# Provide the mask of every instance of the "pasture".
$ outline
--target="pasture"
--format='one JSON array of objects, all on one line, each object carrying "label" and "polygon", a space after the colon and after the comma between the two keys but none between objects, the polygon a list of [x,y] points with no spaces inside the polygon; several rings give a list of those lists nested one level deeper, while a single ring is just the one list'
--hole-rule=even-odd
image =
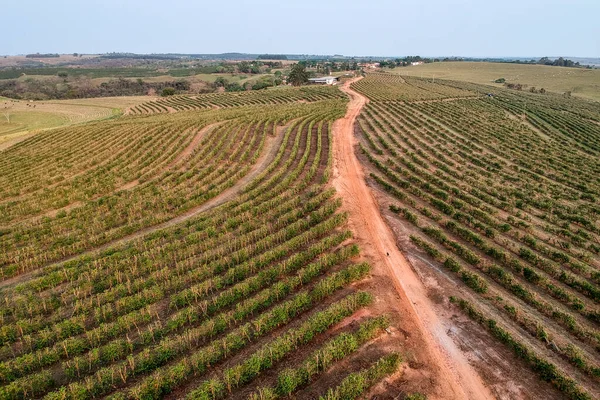
[{"label": "pasture", "polygon": [[49,129],[59,127],[116,117],[122,113],[124,109],[148,100],[149,97],[133,97],[96,98],[92,99],[60,100],[30,102],[25,100],[17,100],[0,97],[0,149],[6,147],[38,132]]},{"label": "pasture", "polygon": [[506,63],[469,62],[440,62],[393,69],[392,73],[429,79],[443,79],[477,83],[499,87],[503,85],[493,83],[496,79],[505,78],[507,82],[521,84],[536,87],[539,91],[540,87],[556,93],[564,93],[570,91],[575,96],[600,101],[600,69],[570,68],[539,65],[529,65]]}]

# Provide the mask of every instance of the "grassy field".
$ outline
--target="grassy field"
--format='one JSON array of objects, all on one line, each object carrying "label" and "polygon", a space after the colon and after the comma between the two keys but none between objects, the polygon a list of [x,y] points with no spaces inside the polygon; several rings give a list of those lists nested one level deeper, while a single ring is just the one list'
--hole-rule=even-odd
[{"label": "grassy field", "polygon": [[0,140],[2,140],[2,136],[19,133],[24,131],[26,132],[34,130],[50,128],[63,125],[68,123],[68,119],[61,115],[56,113],[37,111],[14,111],[16,112],[10,112],[7,119],[3,114],[3,121],[0,122]]},{"label": "grassy field", "polygon": [[414,259],[427,259],[426,272],[436,277],[431,285],[436,296],[468,296],[468,300],[453,299],[468,315],[509,346],[545,380],[550,381],[570,399],[597,399],[600,393],[600,330],[600,222],[600,103],[549,94],[534,94],[499,88],[493,98],[486,97],[487,87],[471,84],[384,74],[370,74],[353,88],[372,99],[361,115],[358,126],[362,159],[370,174],[369,182],[385,194],[380,201],[400,237],[403,251]]},{"label": "grassy field", "polygon": [[89,59],[99,57],[96,55],[84,55],[76,57],[71,54],[61,54],[60,57],[44,58],[28,58],[24,56],[14,56],[0,57],[0,67],[17,67],[21,64],[25,63],[29,63],[33,61],[40,62],[49,66],[66,63],[70,63],[84,59]]},{"label": "grassy field", "polygon": [[125,109],[153,98],[144,96],[135,97],[119,97],[67,100],[41,101],[30,102],[10,99],[0,97],[0,148],[4,148],[9,143],[19,140],[26,135],[48,129],[91,121],[115,117],[121,114]]},{"label": "grassy field", "polygon": [[496,79],[505,78],[507,82],[524,84],[560,93],[571,91],[573,95],[600,101],[600,69],[567,68],[537,65],[524,65],[504,63],[470,62],[442,62],[409,67],[397,68],[390,72],[399,74],[427,78],[446,79],[471,82],[501,87],[503,85],[493,83]]}]

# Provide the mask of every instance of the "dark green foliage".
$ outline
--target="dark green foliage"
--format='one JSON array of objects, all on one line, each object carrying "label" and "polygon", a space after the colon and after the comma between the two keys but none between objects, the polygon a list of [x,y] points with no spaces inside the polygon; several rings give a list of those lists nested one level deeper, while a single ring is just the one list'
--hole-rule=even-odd
[{"label": "dark green foliage", "polygon": [[294,86],[299,86],[305,84],[308,80],[308,73],[306,72],[306,68],[304,64],[300,63],[295,63],[292,67],[287,79],[288,83],[290,83]]},{"label": "dark green foliage", "polygon": [[171,87],[165,87],[161,92],[161,96],[165,97],[174,95],[176,92],[175,88]]}]

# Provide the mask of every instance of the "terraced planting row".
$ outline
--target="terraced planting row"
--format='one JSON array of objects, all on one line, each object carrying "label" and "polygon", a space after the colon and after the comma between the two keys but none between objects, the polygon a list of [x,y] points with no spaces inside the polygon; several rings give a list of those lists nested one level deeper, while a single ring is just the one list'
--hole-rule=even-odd
[{"label": "terraced planting row", "polygon": [[[410,233],[411,243],[470,291],[477,304],[460,303],[478,321],[489,327],[491,333],[513,348],[545,380],[549,381],[569,398],[596,398],[600,393],[600,236],[598,220],[599,160],[595,153],[594,142],[600,135],[600,127],[590,125],[587,118],[570,111],[557,111],[543,95],[531,96],[502,91],[492,98],[443,100],[426,102],[420,101],[430,90],[421,85],[426,94],[412,95],[404,101],[389,101],[388,92],[402,89],[404,82],[389,83],[397,86],[379,90],[375,84],[380,76],[355,87],[373,100],[363,111],[357,124],[361,152],[370,172],[370,182],[388,194],[391,210]],[[484,93],[488,88],[465,84],[470,91]]]},{"label": "terraced planting row", "polygon": [[[212,111],[182,118],[150,117],[148,123],[115,123],[117,127],[112,135],[105,135],[106,141],[128,141],[132,143],[119,152],[112,143],[107,146],[105,159],[92,166],[86,161],[87,147],[95,147],[94,134],[81,144],[84,156],[73,154],[74,161],[64,161],[80,169],[71,178],[22,195],[17,199],[2,203],[4,224],[0,241],[0,265],[3,277],[7,278],[118,239],[146,227],[161,223],[202,204],[233,186],[251,171],[267,142],[271,143],[276,127],[300,116],[320,112],[315,105],[283,106],[264,111],[257,119],[255,112],[248,110],[242,112]],[[32,151],[31,146],[39,146],[39,137],[32,144],[17,147],[6,155],[10,158],[19,160]],[[43,185],[43,178],[32,176],[31,167],[24,173],[13,172],[13,179],[16,183],[20,174],[24,180],[36,180],[35,185]],[[54,132],[49,142],[56,141],[55,148],[59,152],[64,142],[59,132]],[[343,101],[328,102],[325,109],[334,112],[343,108]],[[188,148],[198,135],[202,135],[194,148]],[[191,150],[186,158],[177,158],[186,149]],[[223,121],[219,125],[204,129],[216,121]]]},{"label": "terraced planting row", "polygon": [[129,109],[128,113],[134,115],[196,110],[216,108],[227,108],[250,105],[259,106],[285,104],[293,102],[312,102],[335,99],[343,97],[341,92],[335,88],[315,86],[311,87],[293,88],[289,87],[281,88],[274,88],[266,90],[223,93],[216,93],[197,95],[180,95],[163,98],[138,105]]},{"label": "terraced planting row", "polygon": [[[333,364],[361,354],[365,347],[385,335],[391,320],[370,310],[375,296],[366,289],[371,267],[358,259],[359,250],[346,227],[346,214],[339,212],[340,201],[328,184],[332,166],[332,123],[346,112],[344,100],[264,108],[258,120],[255,111],[238,110],[224,118],[221,111],[200,112],[156,126],[157,117],[135,118],[136,124],[120,135],[144,135],[133,128],[163,130],[155,136],[160,142],[177,133],[172,144],[154,148],[162,154],[146,153],[159,159],[141,176],[121,175],[141,180],[131,192],[142,191],[156,181],[163,190],[142,192],[140,207],[157,221],[162,217],[153,201],[181,199],[179,211],[187,204],[201,204],[240,178],[263,156],[265,143],[271,135],[280,136],[272,161],[227,201],[174,225],[66,262],[31,261],[37,254],[23,258],[25,245],[7,241],[11,233],[1,236],[19,271],[36,270],[2,286],[0,316],[0,399],[94,399],[222,398],[247,391],[249,398],[286,397],[321,381]],[[402,358],[387,346],[377,358],[346,370],[339,388],[326,385],[319,389],[324,398],[354,398],[397,370]],[[212,126],[189,156],[171,164],[192,141],[195,132],[216,121],[222,123]],[[30,235],[41,240],[30,247],[38,252],[53,234],[46,228]],[[119,201],[124,191],[102,198],[117,208]],[[133,231],[143,226],[138,215],[131,218]],[[86,157],[73,152],[72,159],[84,166]],[[107,141],[124,140],[117,134],[105,136]],[[88,228],[87,221],[74,219],[74,224]],[[49,261],[54,252],[40,251]],[[110,208],[99,213],[104,220]],[[53,163],[40,156],[39,163]],[[129,168],[118,163],[114,170]],[[173,208],[164,217],[176,215]],[[78,149],[88,155],[86,145]]]},{"label": "terraced planting row", "polygon": [[403,77],[394,74],[378,73],[369,73],[365,79],[360,80],[352,85],[353,89],[364,95],[374,101],[395,101],[399,100],[414,101],[423,101],[444,99],[466,97],[475,97],[477,93],[457,87],[441,84],[428,80],[410,77]]}]

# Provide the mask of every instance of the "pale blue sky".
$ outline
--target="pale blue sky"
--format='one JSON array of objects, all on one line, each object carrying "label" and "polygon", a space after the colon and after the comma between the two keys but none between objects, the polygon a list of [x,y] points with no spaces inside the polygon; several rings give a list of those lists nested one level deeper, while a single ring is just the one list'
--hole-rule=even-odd
[{"label": "pale blue sky", "polygon": [[600,57],[600,0],[449,0],[411,1],[403,0],[279,0],[229,1],[155,0],[23,0],[2,2],[0,18],[0,54],[23,54],[37,52],[79,53],[125,52],[148,53],[211,53],[234,52],[366,55],[481,56],[577,56]]}]

